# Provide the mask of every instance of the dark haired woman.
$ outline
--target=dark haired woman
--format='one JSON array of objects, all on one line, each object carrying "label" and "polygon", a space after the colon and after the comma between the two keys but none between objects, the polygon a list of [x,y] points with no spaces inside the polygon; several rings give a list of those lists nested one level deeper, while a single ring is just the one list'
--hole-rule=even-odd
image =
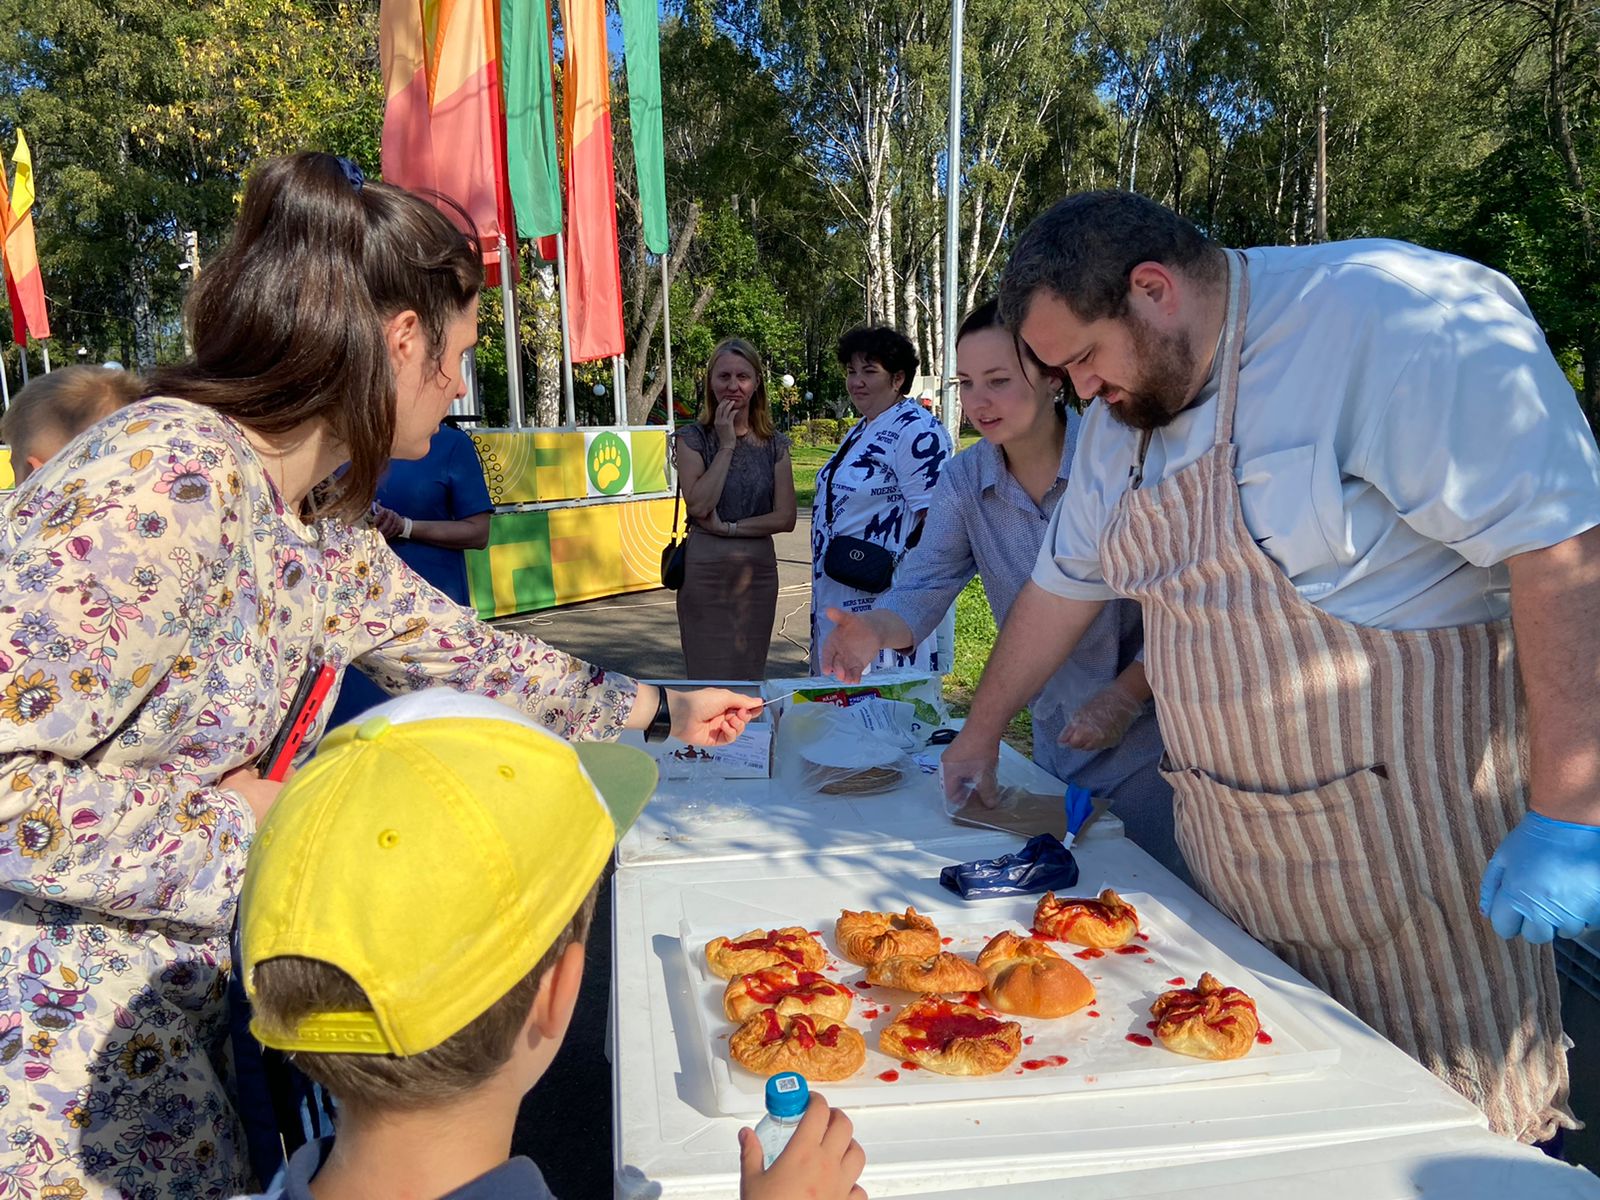
[{"label": "dark haired woman", "polygon": [[[830,610],[857,614],[871,610],[907,548],[916,543],[941,471],[951,451],[949,436],[933,415],[907,396],[919,361],[911,342],[894,329],[877,327],[852,329],[838,341],[836,352],[850,398],[861,418],[844,439],[837,454],[817,473],[812,521],[813,584],[812,589],[811,671],[821,673],[823,646],[834,626]],[[935,631],[916,644],[882,652],[875,664],[944,673],[951,664],[941,661]]]},{"label": "dark haired woman", "polygon": [[744,340],[729,337],[715,347],[709,359],[697,421],[677,433],[676,459],[685,504],[695,532],[688,540],[685,581],[677,596],[677,612],[688,679],[761,680],[764,676],[778,594],[778,576],[773,535],[795,528],[796,501],[788,438],[774,430],[760,354]]},{"label": "dark haired woman", "polygon": [[[281,786],[257,775],[257,761],[315,662],[358,666],[392,693],[440,683],[498,698],[571,738],[606,738],[666,715],[676,734],[700,741],[726,740],[742,727],[750,702],[726,693],[665,694],[477,621],[406,568],[364,518],[388,457],[421,457],[449,404],[462,393],[461,356],[474,342],[481,269],[478,248],[433,206],[399,189],[364,182],[353,166],[325,154],[270,160],[252,173],[232,240],[199,281],[191,305],[195,360],[152,377],[150,394],[40,469],[13,498],[0,535],[0,1025],[0,1194],[10,1182],[26,1194],[225,1197],[251,1189],[236,1118],[217,1076],[232,921],[249,842]],[[472,855],[472,846],[439,846],[440,855]]]},{"label": "dark haired woman", "polygon": [[[966,583],[978,575],[998,626],[1032,572],[1051,514],[1066,488],[1081,417],[1062,402],[1061,384],[1044,371],[999,319],[992,300],[967,315],[957,335],[957,368],[964,414],[984,439],[950,460],[942,474],[920,542],[902,562],[892,587],[867,614],[837,614],[838,624],[823,650],[823,671],[853,682],[882,649],[911,645],[934,628]],[[1131,838],[1165,865],[1188,877],[1174,838],[1171,791],[1157,770],[1163,747],[1141,661],[1143,622],[1136,602],[1109,602],[1074,653],[1031,703],[1035,761],[1053,774],[1111,799]]]}]

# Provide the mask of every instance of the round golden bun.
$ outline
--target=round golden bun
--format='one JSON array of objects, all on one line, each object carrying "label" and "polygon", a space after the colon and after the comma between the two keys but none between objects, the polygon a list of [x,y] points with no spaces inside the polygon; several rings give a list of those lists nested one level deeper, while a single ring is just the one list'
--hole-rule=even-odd
[{"label": "round golden bun", "polygon": [[1042,941],[1007,931],[996,935],[979,954],[977,962],[986,979],[985,996],[1000,1011],[1022,1016],[1051,1019],[1065,1016],[1092,1003],[1096,999],[1093,984],[1082,972]]}]

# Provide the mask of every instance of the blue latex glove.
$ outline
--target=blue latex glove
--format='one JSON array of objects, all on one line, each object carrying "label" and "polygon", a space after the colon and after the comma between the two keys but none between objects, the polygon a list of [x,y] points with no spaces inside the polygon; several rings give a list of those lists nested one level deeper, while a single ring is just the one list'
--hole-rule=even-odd
[{"label": "blue latex glove", "polygon": [[1489,919],[1496,932],[1508,940],[1520,935],[1532,944],[1549,943],[1554,936],[1577,938],[1587,927],[1600,925],[1600,826],[1560,821],[1530,811],[1502,842],[1486,869],[1480,892],[1480,912]]}]

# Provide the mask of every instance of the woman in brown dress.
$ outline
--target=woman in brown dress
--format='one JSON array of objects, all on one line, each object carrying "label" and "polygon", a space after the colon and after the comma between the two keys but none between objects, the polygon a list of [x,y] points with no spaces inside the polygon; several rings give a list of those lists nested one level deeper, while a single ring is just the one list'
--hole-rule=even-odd
[{"label": "woman in brown dress", "polygon": [[778,581],[773,535],[796,527],[796,500],[788,437],[774,431],[761,358],[751,344],[731,337],[716,345],[710,357],[697,421],[677,433],[676,464],[692,531],[688,541],[685,581],[677,596],[677,611],[688,679],[762,680],[776,608]]}]

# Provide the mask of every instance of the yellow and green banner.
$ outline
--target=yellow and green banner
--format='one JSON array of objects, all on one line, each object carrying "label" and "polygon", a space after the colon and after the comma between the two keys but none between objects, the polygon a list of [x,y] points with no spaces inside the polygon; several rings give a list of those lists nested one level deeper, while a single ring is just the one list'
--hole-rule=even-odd
[{"label": "yellow and green banner", "polygon": [[655,499],[494,514],[488,547],[465,554],[473,603],[480,615],[487,618],[537,610],[627,592],[660,587],[660,554],[670,535],[674,498]]}]

